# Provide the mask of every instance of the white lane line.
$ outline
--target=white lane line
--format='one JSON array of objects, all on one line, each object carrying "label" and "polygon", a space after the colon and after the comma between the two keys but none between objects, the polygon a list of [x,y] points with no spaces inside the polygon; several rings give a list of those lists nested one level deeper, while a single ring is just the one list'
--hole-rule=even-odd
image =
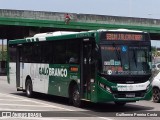
[{"label": "white lane line", "polygon": [[11,99],[13,100],[9,99],[0,99],[0,101],[29,101],[27,100],[23,100]]},{"label": "white lane line", "polygon": [[57,106],[44,103],[31,100],[23,98],[20,98],[15,96],[2,93],[0,93],[2,95],[7,96],[21,100],[28,100],[26,101],[30,102],[43,105],[46,106],[53,108],[55,108],[69,111],[73,111],[73,110],[61,107]]},{"label": "white lane line", "polygon": [[[35,107],[45,107],[49,108],[51,106],[45,106],[33,105],[29,105],[17,104],[0,104],[0,106],[22,106]],[[55,108],[57,108],[56,106]],[[52,108],[53,108],[53,107],[52,106]]]},{"label": "white lane line", "polygon": [[109,120],[114,120],[109,118],[104,117],[99,117],[100,119]]},{"label": "white lane line", "polygon": [[[46,106],[50,106],[48,107],[60,109],[68,111],[76,111],[74,110],[68,109],[61,107],[57,107],[59,106],[52,105],[45,103],[43,103],[31,100],[23,98],[20,98],[12,95],[1,93],[0,92],[1,95],[8,96],[14,98],[23,100],[27,100],[29,102],[40,104]],[[87,115],[93,116],[101,119],[108,120],[114,120],[106,117],[102,117],[95,115],[91,114],[87,114],[82,111],[82,114]]]},{"label": "white lane line", "polygon": [[1,93],[0,92],[0,96],[5,97],[10,97],[18,99],[22,99],[20,98],[9,94]]}]

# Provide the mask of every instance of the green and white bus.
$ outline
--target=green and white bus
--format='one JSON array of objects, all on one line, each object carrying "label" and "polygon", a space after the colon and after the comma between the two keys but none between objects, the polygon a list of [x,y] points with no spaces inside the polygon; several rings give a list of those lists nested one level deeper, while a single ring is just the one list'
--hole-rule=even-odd
[{"label": "green and white bus", "polygon": [[9,49],[8,58],[8,83],[12,81],[16,82],[16,87],[18,91],[25,91],[27,96],[30,97],[36,92],[59,96],[67,97],[72,102],[74,106],[80,106],[83,100],[97,103],[114,102],[118,105],[124,105],[128,102],[133,102],[141,100],[150,100],[152,96],[152,89],[150,80],[151,74],[151,48],[150,37],[148,33],[140,31],[136,31],[124,29],[118,29],[116,30],[101,30],[81,32],[54,32],[37,34],[32,37],[28,38],[14,40],[10,40],[8,44]]}]

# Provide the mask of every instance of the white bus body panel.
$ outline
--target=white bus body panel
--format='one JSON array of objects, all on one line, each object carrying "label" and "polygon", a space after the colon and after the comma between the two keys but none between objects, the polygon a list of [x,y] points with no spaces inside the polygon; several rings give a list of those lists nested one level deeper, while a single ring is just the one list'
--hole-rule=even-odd
[{"label": "white bus body panel", "polygon": [[[20,86],[18,86],[23,88],[23,69],[24,65],[21,61],[20,64]],[[25,88],[24,87],[24,89],[25,89]]]},{"label": "white bus body panel", "polygon": [[15,86],[16,89],[16,63],[15,62],[11,62],[10,64],[9,62],[9,70],[10,84],[14,86]]},{"label": "white bus body panel", "polygon": [[31,77],[33,87],[33,91],[43,93],[48,93],[48,92],[49,76],[41,75],[39,73],[39,68],[41,67],[45,67],[45,68],[49,67],[49,64],[45,64],[29,63],[24,63],[23,74],[23,88],[25,88],[25,85],[26,77],[29,76]]}]

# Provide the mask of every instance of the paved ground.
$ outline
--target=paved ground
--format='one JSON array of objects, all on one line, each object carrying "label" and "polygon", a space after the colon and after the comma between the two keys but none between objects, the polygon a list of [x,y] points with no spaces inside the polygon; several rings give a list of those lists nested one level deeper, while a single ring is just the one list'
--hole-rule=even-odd
[{"label": "paved ground", "polygon": [[[35,94],[35,98],[26,98],[25,93],[16,91],[15,84],[10,85],[5,81],[7,81],[5,76],[0,76],[0,112],[1,110],[0,116],[2,116],[2,111],[3,113],[4,111],[3,116],[10,113],[6,113],[7,110],[7,112],[11,112],[12,115],[17,118],[0,117],[0,119],[5,120],[19,120],[23,119],[20,117],[16,117],[18,115],[27,115],[33,112],[34,114],[35,112],[38,117],[42,116],[42,118],[31,118],[23,117],[23,118],[24,119],[37,120],[41,119],[48,120],[86,120],[90,119],[95,120],[129,120],[127,119],[133,120],[137,119],[146,120],[146,119],[151,120],[149,119],[156,120],[160,118],[158,117],[119,117],[122,116],[127,116],[138,113],[141,116],[148,113],[148,114],[152,113],[156,114],[160,114],[160,112],[156,112],[160,110],[160,103],[154,103],[151,101],[142,101],[134,103],[127,104],[125,107],[120,107],[116,106],[112,103],[100,104],[86,103],[84,104],[84,108],[77,108],[69,105],[68,103],[68,99],[60,97],[53,96],[42,94]],[[46,117],[48,116],[55,116],[53,117]]]}]

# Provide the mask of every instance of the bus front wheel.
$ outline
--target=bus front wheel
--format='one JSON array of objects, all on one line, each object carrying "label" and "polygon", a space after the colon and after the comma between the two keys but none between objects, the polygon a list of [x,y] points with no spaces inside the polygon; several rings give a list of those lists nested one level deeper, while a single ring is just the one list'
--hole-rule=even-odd
[{"label": "bus front wheel", "polygon": [[27,97],[32,97],[33,96],[33,92],[32,83],[30,79],[26,81],[26,93]]},{"label": "bus front wheel", "polygon": [[77,85],[74,85],[72,91],[72,95],[71,96],[72,102],[75,107],[81,107],[82,103],[81,105],[80,93]]}]

